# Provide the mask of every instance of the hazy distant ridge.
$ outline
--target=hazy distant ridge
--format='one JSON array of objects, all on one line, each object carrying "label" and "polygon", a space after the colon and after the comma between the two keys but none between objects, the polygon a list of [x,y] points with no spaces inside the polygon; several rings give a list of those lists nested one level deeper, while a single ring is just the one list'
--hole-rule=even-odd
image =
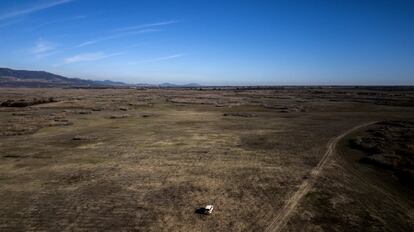
[{"label": "hazy distant ridge", "polygon": [[126,85],[125,83],[119,82],[109,81],[111,80],[99,81],[87,80],[76,78],[70,78],[43,71],[16,70],[11,69],[7,68],[0,68],[0,86],[15,87],[48,87],[71,86],[115,86]]},{"label": "hazy distant ridge", "polygon": [[106,87],[114,86],[139,87],[159,87],[164,88],[187,87],[200,87],[198,83],[181,84],[163,83],[158,85],[154,84],[129,84],[108,80],[98,81],[100,80],[88,80],[77,78],[70,78],[63,76],[44,71],[17,70],[6,68],[0,68],[0,87]]}]

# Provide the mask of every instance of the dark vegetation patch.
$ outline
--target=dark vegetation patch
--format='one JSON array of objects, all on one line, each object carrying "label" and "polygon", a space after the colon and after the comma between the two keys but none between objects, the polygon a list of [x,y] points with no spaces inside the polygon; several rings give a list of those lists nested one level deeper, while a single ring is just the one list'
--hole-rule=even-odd
[{"label": "dark vegetation patch", "polygon": [[30,155],[18,154],[6,154],[1,157],[6,158],[11,158],[15,159],[24,158],[28,158],[29,156]]},{"label": "dark vegetation patch", "polygon": [[77,135],[78,136],[74,136],[72,139],[72,140],[79,141],[88,141],[93,140],[96,138],[92,136],[87,136]]},{"label": "dark vegetation patch", "polygon": [[129,114],[123,114],[119,115],[112,115],[111,114],[110,119],[117,119],[126,118],[130,116]]},{"label": "dark vegetation patch", "polygon": [[250,118],[253,117],[257,117],[258,115],[253,113],[241,112],[235,112],[233,113],[224,113],[223,116],[227,116],[240,117]]},{"label": "dark vegetation patch", "polygon": [[14,116],[26,116],[29,114],[26,112],[15,112],[11,114]]},{"label": "dark vegetation patch", "polygon": [[48,97],[50,98],[42,98],[40,99],[34,98],[30,100],[26,99],[14,100],[9,100],[3,101],[0,105],[2,107],[26,107],[34,105],[43,104],[47,103],[58,102],[52,97]]},{"label": "dark vegetation patch", "polygon": [[297,112],[305,112],[307,111],[305,107],[301,105],[278,105],[266,103],[261,105],[267,109],[277,110],[282,113]]},{"label": "dark vegetation patch", "polygon": [[81,110],[76,112],[79,114],[86,115],[86,114],[90,114],[93,112],[86,110]]},{"label": "dark vegetation patch", "polygon": [[40,113],[35,110],[29,110],[25,112],[17,112],[10,114],[14,117],[10,117],[6,120],[0,122],[0,136],[12,136],[32,134],[36,132],[40,129],[45,127],[68,126],[73,125],[73,122],[69,121],[66,117],[66,113],[63,112],[59,113]]},{"label": "dark vegetation patch", "polygon": [[362,135],[355,137],[349,141],[349,147],[362,151],[364,155],[358,160],[362,163],[374,166],[379,169],[390,171],[402,183],[414,187],[414,122],[398,121],[386,121],[377,124],[371,129]]},{"label": "dark vegetation patch", "polygon": [[3,125],[2,129],[0,132],[0,136],[14,136],[21,135],[32,134],[39,130],[39,127],[37,126],[32,125],[28,126],[24,125]]}]

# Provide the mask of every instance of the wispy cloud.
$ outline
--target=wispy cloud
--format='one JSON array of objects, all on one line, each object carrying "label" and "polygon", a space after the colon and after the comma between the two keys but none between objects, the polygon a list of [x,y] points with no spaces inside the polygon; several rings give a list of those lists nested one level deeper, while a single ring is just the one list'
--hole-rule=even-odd
[{"label": "wispy cloud", "polygon": [[151,28],[168,25],[177,23],[180,21],[174,20],[169,20],[171,21],[166,21],[158,22],[154,23],[144,24],[133,26],[126,27],[113,30],[115,32],[126,31],[137,30],[147,28]]},{"label": "wispy cloud", "polygon": [[31,51],[37,58],[41,58],[52,55],[56,53],[57,53],[56,46],[57,45],[53,43],[45,40],[43,39],[39,39],[31,50]]},{"label": "wispy cloud", "polygon": [[112,35],[103,37],[101,37],[83,42],[75,46],[75,48],[78,48],[94,44],[104,41],[109,40],[130,36],[138,34],[150,33],[159,31],[161,30],[153,29],[145,29],[141,30],[129,32],[126,32]]},{"label": "wispy cloud", "polygon": [[82,62],[93,61],[100,60],[115,56],[120,55],[123,53],[118,53],[106,54],[102,52],[95,52],[93,53],[84,53],[80,54],[70,57],[64,59],[64,64],[68,64]]},{"label": "wispy cloud", "polygon": [[43,58],[48,57],[54,55],[58,53],[60,53],[60,51],[56,50],[54,50],[52,51],[39,54],[36,55],[36,58]]},{"label": "wispy cloud", "polygon": [[76,0],[54,0],[56,1],[51,1],[46,3],[40,4],[30,7],[23,9],[12,11],[0,15],[0,20],[2,20],[20,16],[28,14],[42,10],[50,8],[56,6],[71,2]]},{"label": "wispy cloud", "polygon": [[23,20],[19,19],[17,20],[13,20],[6,22],[0,24],[0,28],[7,27],[15,24],[20,22],[21,21]]},{"label": "wispy cloud", "polygon": [[162,61],[174,59],[179,58],[184,56],[186,54],[178,53],[180,54],[176,54],[160,57],[144,60],[133,62],[129,62],[129,64],[134,65],[132,64],[147,63]]},{"label": "wispy cloud", "polygon": [[79,16],[75,16],[61,19],[49,21],[44,23],[40,24],[28,29],[29,30],[36,30],[43,27],[55,24],[61,23],[65,23],[69,22],[84,19],[88,17],[83,15],[77,15]]},{"label": "wispy cloud", "polygon": [[42,39],[39,39],[36,43],[35,47],[32,50],[33,53],[36,54],[47,52],[48,52],[55,49],[55,46],[53,44]]},{"label": "wispy cloud", "polygon": [[161,31],[160,29],[157,29],[157,27],[173,24],[180,22],[176,20],[171,20],[169,21],[165,21],[153,23],[137,25],[138,26],[133,26],[116,29],[111,31],[111,33],[115,33],[115,34],[103,37],[101,37],[89,40],[81,43],[75,46],[75,48],[78,48],[98,43],[103,41],[121,38],[124,37],[139,34],[149,33]]}]

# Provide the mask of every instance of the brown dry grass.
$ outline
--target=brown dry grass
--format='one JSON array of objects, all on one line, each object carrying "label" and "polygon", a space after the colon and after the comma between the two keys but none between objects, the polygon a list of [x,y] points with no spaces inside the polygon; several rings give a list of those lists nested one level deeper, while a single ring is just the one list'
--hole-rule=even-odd
[{"label": "brown dry grass", "polygon": [[[324,90],[320,93],[305,89],[236,91],[232,90],[126,90],[104,89],[99,90],[53,89],[1,89],[0,99],[54,97],[58,102],[20,108],[0,108],[0,122],[2,129],[0,144],[0,231],[59,231],[63,230],[94,231],[260,231],[265,229],[284,204],[290,193],[294,192],[322,157],[329,139],[356,125],[374,120],[397,119],[413,119],[414,109],[404,103],[414,95],[403,91],[390,93],[378,91],[376,96],[368,98],[354,89],[328,92]],[[336,193],[356,187],[334,182],[342,177],[333,169],[318,188],[308,196],[316,202],[327,200],[343,206],[350,199],[363,193],[364,189],[358,189],[348,195],[328,195],[324,190],[333,185]],[[311,208],[306,200],[294,215],[304,215],[300,221],[294,216],[286,229],[296,230],[305,225],[309,228],[321,228],[321,224],[305,212]],[[209,216],[197,215],[194,210],[206,204],[214,204],[215,212]],[[388,221],[374,209],[360,214],[379,219],[374,222]],[[336,228],[335,221],[322,225],[324,229]],[[356,220],[354,228],[366,228],[362,221]],[[130,116],[118,119],[110,119],[115,115],[126,114]],[[394,105],[382,104],[385,99],[393,99]],[[404,224],[412,225],[412,219],[405,219]],[[344,98],[345,92],[352,94],[350,98]],[[20,129],[27,131],[12,134]],[[76,137],[93,139],[72,139]]]}]

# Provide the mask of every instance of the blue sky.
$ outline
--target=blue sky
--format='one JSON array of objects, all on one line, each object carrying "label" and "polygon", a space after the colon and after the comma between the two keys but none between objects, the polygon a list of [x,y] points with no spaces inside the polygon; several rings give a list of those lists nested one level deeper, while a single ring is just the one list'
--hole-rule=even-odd
[{"label": "blue sky", "polygon": [[133,83],[184,83],[195,82],[208,85],[227,85],[340,84],[375,84],[379,85],[394,84],[414,84],[414,1],[349,0],[305,1],[253,1],[212,1],[202,0],[184,1],[176,0],[172,1],[58,0],[0,0],[0,66],[18,69],[44,70],[67,76],[101,80],[108,79]]}]

